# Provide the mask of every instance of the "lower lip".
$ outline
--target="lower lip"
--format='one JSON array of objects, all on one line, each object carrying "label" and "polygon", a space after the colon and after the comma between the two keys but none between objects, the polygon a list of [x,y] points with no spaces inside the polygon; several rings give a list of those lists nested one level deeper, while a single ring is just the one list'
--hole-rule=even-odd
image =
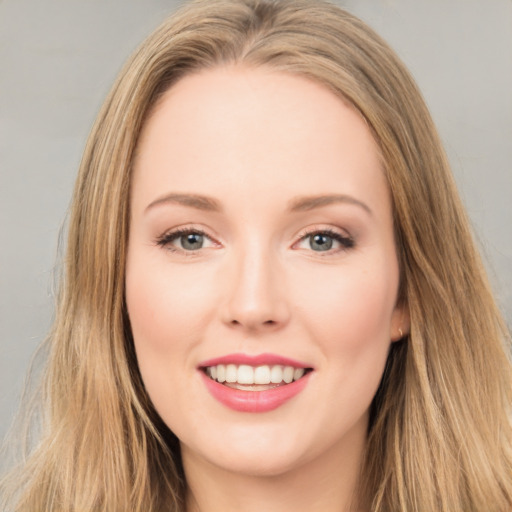
[{"label": "lower lip", "polygon": [[242,412],[261,413],[271,411],[281,406],[294,397],[304,389],[308,382],[311,371],[300,379],[289,384],[281,385],[267,390],[259,391],[247,391],[231,388],[215,381],[201,371],[202,377],[207,388],[214,398],[224,405],[236,411]]}]

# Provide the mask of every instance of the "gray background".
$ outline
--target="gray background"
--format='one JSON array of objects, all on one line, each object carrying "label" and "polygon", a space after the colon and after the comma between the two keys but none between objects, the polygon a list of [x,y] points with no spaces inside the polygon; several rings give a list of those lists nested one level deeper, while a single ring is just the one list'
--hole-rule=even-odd
[{"label": "gray background", "polygon": [[[30,357],[51,325],[53,302],[53,274],[56,262],[58,233],[66,215],[72,186],[86,138],[100,105],[123,62],[137,45],[181,1],[147,0],[0,0],[0,436],[6,431],[16,408]],[[512,0],[341,0],[337,2],[364,19],[389,41],[410,68],[425,95],[448,152],[461,193],[467,207],[488,266],[492,283],[510,326],[512,322],[512,172]]]}]

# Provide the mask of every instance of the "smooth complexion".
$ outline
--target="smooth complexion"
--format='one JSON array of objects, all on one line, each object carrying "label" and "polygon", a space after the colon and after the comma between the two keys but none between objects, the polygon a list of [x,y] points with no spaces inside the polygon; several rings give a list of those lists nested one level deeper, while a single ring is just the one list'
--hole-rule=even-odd
[{"label": "smooth complexion", "polygon": [[[305,78],[261,68],[219,67],[187,76],[167,91],[152,113],[143,130],[134,167],[126,288],[126,298],[140,370],[149,396],[164,421],[180,440],[188,487],[188,511],[338,511],[351,509],[368,425],[368,410],[381,378],[390,344],[407,330],[407,313],[396,305],[399,271],[394,241],[391,202],[377,147],[362,117],[326,88]],[[204,362],[238,357],[256,358],[254,367],[270,358],[287,358],[310,369],[300,391],[270,410],[243,411],[225,404],[209,391]]]}]

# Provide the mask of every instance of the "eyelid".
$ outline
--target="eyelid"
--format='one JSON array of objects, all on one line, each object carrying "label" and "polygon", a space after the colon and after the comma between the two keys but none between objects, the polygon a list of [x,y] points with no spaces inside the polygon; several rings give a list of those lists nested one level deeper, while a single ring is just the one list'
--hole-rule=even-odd
[{"label": "eyelid", "polygon": [[221,246],[220,242],[217,241],[215,237],[208,233],[204,228],[192,225],[185,226],[179,226],[168,230],[156,237],[155,244],[164,248],[172,252],[177,252],[189,256],[197,255],[202,250],[212,248],[210,247],[206,247],[195,250],[186,250],[172,245],[172,242],[184,235],[194,233],[199,234],[211,241],[213,246]]},{"label": "eyelid", "polygon": [[341,245],[340,249],[328,250],[324,252],[320,251],[314,251],[311,249],[308,251],[316,253],[321,256],[333,255],[353,248],[355,244],[354,238],[345,230],[338,228],[315,225],[305,228],[299,232],[297,241],[292,246],[293,249],[301,242],[305,241],[310,236],[317,234],[323,234],[332,238]]}]

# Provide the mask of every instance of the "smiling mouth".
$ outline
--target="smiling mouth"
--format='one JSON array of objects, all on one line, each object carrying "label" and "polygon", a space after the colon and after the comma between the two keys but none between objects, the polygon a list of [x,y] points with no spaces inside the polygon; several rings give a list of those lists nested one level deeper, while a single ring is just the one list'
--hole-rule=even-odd
[{"label": "smiling mouth", "polygon": [[203,368],[204,373],[211,379],[230,388],[249,391],[262,391],[286,385],[298,380],[302,378],[313,369],[279,365],[263,365],[257,366],[229,364],[217,364],[219,365],[209,366]]}]

